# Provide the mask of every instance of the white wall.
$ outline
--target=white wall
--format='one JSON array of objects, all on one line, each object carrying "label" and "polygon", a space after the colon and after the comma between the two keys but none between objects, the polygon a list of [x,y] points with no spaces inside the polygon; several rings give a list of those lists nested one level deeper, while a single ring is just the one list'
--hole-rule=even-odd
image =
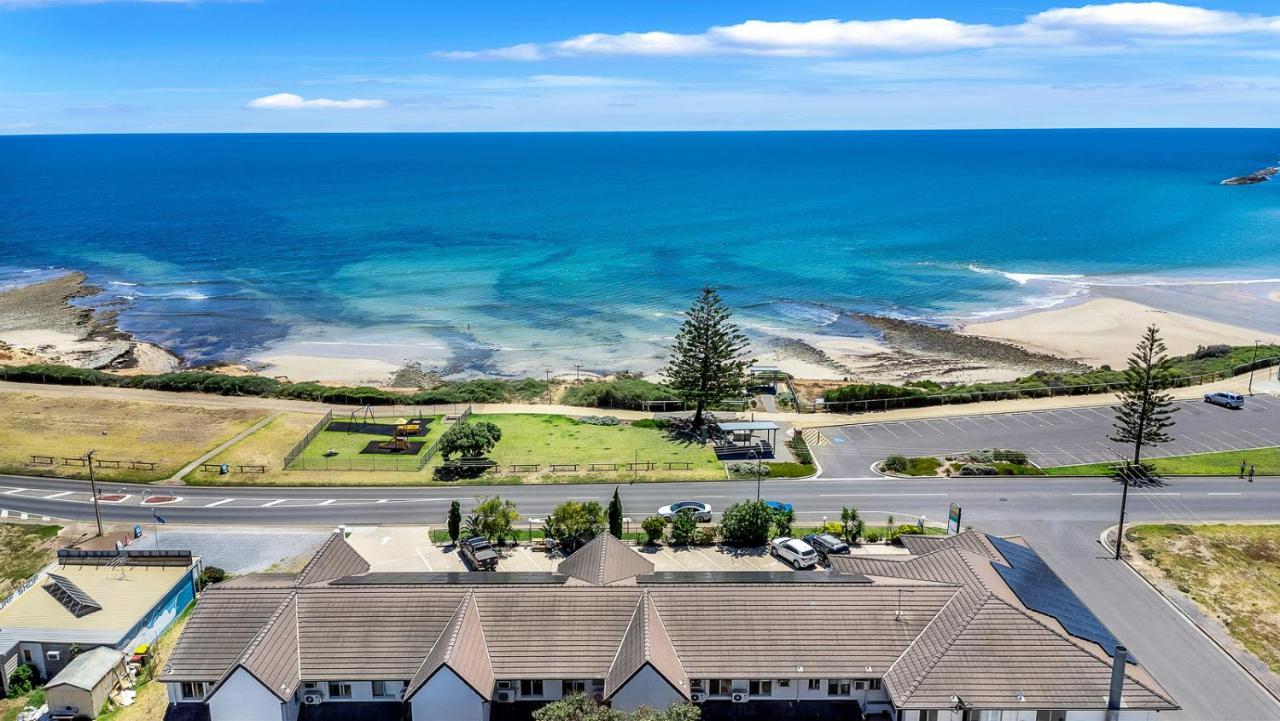
[{"label": "white wall", "polygon": [[[1106,712],[1102,710],[1080,710],[1078,711],[1068,711],[1066,717],[1068,721],[1106,721]],[[1035,721],[1037,711],[1030,709],[1018,709],[1016,710],[1003,710],[1000,715],[1000,721]],[[1155,711],[1135,710],[1121,710],[1118,721],[1155,721],[1159,718]],[[939,721],[962,721],[963,714],[945,711],[938,715]],[[918,721],[920,712],[913,710],[901,712],[899,721]]]},{"label": "white wall", "polygon": [[243,669],[239,667],[233,674],[208,700],[211,721],[281,721],[283,717],[281,700]]},{"label": "white wall", "polygon": [[351,696],[347,698],[337,697],[332,699],[328,694],[329,685],[328,681],[315,682],[315,688],[308,688],[305,683],[299,686],[299,694],[318,693],[325,698],[326,702],[334,703],[349,702],[386,702],[399,700],[398,692],[404,688],[404,682],[388,680],[386,684],[386,690],[390,695],[383,697],[373,697],[373,681],[355,681],[347,682],[351,687]]},{"label": "white wall", "polygon": [[613,708],[630,712],[642,705],[647,705],[657,709],[664,709],[671,704],[681,700],[681,696],[671,684],[649,665],[647,664],[611,697],[611,704]]},{"label": "white wall", "polygon": [[449,667],[443,667],[410,699],[413,721],[488,721],[488,706],[481,697],[464,682]]}]

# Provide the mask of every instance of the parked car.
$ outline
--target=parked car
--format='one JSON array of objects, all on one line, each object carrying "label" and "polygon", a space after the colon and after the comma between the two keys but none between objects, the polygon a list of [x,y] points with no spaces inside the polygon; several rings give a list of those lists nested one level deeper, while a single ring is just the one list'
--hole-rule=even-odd
[{"label": "parked car", "polygon": [[808,534],[803,537],[803,541],[811,545],[825,563],[829,555],[847,555],[851,552],[847,543],[830,534],[824,533],[822,534]]},{"label": "parked car", "polygon": [[791,512],[793,508],[792,504],[769,500],[764,502],[767,507],[774,512],[783,513]]},{"label": "parked car", "polygon": [[693,514],[695,519],[700,522],[710,522],[712,518],[712,510],[709,504],[697,501],[680,501],[658,509],[658,515],[669,521],[673,521],[677,514],[683,512],[689,512]]},{"label": "parked car", "polygon": [[789,564],[798,570],[813,567],[818,562],[818,554],[809,544],[801,540],[788,537],[779,537],[771,541],[769,549],[772,555]]},{"label": "parked car", "polygon": [[488,539],[481,536],[460,541],[460,553],[469,564],[472,569],[478,571],[493,571],[498,567],[499,556]]},{"label": "parked car", "polygon": [[1244,396],[1238,393],[1226,392],[1218,392],[1206,393],[1203,397],[1205,402],[1231,409],[1241,409],[1244,404]]}]

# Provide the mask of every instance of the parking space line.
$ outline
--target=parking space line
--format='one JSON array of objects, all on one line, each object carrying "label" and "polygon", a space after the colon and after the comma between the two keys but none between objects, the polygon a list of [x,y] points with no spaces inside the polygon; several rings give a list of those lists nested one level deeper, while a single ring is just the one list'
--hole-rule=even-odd
[{"label": "parking space line", "polygon": [[896,439],[902,438],[888,428],[887,424],[882,424],[878,427],[882,430],[886,431]]},{"label": "parking space line", "polygon": [[1241,429],[1240,432],[1247,435],[1251,436],[1261,442],[1262,445],[1275,445],[1275,442],[1271,440],[1252,432],[1252,431]]},{"label": "parking space line", "polygon": [[415,551],[424,564],[427,568],[428,572],[435,572],[432,566],[423,553],[419,547],[415,547]]},{"label": "parking space line", "polygon": [[226,498],[209,503],[204,506],[206,508],[211,508],[226,504],[230,502],[235,499],[230,498]]},{"label": "parking space line", "polygon": [[1210,452],[1217,452],[1220,450],[1200,442],[1196,440],[1191,436],[1187,436],[1186,439],[1188,442],[1193,443]]},{"label": "parking space line", "polygon": [[947,423],[958,430],[961,433],[967,433],[967,431],[963,428],[954,422],[949,419],[938,419]]}]

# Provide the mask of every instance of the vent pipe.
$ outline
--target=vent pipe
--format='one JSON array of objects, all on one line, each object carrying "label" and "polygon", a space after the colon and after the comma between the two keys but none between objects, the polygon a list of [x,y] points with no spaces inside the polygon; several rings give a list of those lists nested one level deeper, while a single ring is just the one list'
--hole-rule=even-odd
[{"label": "vent pipe", "polygon": [[1108,721],[1114,721],[1118,719],[1121,706],[1123,688],[1127,663],[1127,648],[1121,644],[1114,647],[1113,657],[1112,672],[1111,676],[1106,717]]}]

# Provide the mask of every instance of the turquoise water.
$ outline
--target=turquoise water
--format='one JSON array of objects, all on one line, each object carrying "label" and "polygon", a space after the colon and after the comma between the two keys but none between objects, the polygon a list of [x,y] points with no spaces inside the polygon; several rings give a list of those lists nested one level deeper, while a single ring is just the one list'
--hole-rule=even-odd
[{"label": "turquoise water", "polygon": [[123,329],[174,348],[192,361],[237,360],[267,352],[298,352],[421,361],[450,371],[494,373],[654,367],[683,309],[704,283],[719,287],[762,346],[791,334],[856,332],[838,320],[842,310],[884,313],[942,323],[1057,304],[1100,287],[1279,276],[1280,184],[1223,188],[1220,179],[1276,163],[1280,130],[1107,130],[1077,131],[375,135],[201,135],[2,137],[0,150],[0,284],[30,279],[51,268],[82,269],[105,291],[94,303],[118,309]]}]

